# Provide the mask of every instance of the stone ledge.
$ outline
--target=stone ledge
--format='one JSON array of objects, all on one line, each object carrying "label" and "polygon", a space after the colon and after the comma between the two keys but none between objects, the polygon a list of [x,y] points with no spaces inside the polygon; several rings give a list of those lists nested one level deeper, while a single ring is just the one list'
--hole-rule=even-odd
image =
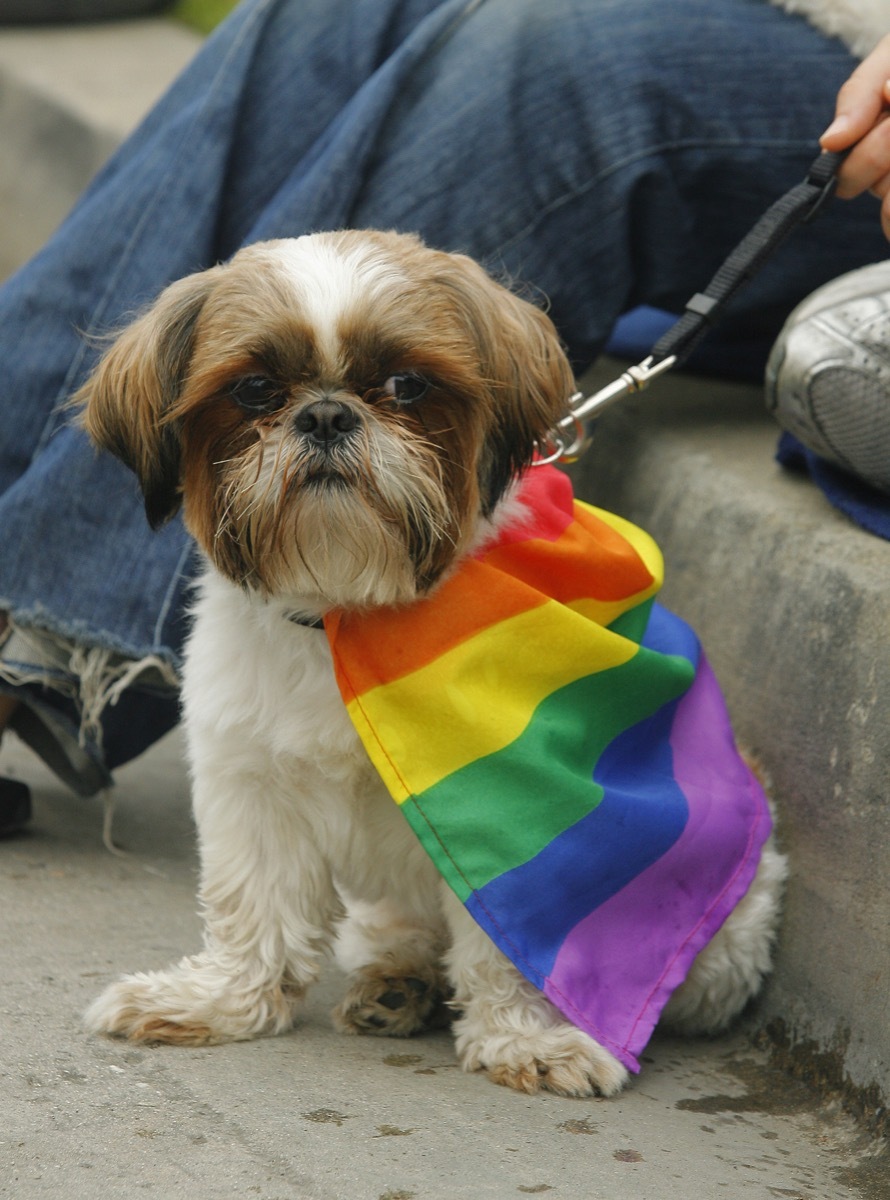
[{"label": "stone ledge", "polygon": [[[759,389],[675,375],[623,403],[601,420],[593,449],[572,471],[579,494],[635,520],[657,538],[667,559],[663,600],[697,629],[726,693],[740,741],[756,754],[771,776],[779,808],[781,840],[791,854],[792,871],[777,967],[761,1007],[764,1019],[782,1018],[792,1037],[838,1054],[853,1086],[890,1092],[890,880],[886,865],[890,836],[890,654],[890,544],[861,531],[836,512],[809,481],[781,469],[773,460],[777,429],[765,414]],[[604,380],[618,373],[606,362],[596,372]]]}]

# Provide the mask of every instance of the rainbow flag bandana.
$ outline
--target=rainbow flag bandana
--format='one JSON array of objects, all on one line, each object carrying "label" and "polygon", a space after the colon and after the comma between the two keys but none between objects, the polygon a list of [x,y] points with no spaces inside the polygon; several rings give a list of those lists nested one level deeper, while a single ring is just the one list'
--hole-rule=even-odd
[{"label": "rainbow flag bandana", "polygon": [[659,551],[646,534],[623,520],[573,499],[569,480],[555,469],[544,467],[527,472],[519,490],[526,514],[422,601],[410,607],[331,616],[326,622],[338,683],[352,720],[375,767],[441,874],[499,948],[575,1025],[589,1033],[633,1071],[669,994],[682,982],[694,957],[724,922],[751,882],[771,825],[765,796],[736,749],[722,697],[693,631],[653,601],[663,570]]}]

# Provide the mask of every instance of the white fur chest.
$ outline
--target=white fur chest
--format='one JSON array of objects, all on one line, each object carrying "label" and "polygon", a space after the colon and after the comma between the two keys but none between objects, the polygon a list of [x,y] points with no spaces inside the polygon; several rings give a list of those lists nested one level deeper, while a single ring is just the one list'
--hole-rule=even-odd
[{"label": "white fur chest", "polygon": [[[194,627],[187,649],[183,694],[195,813],[200,828],[222,831],[217,852],[224,857],[235,849],[224,829],[244,830],[244,822],[261,818],[279,832],[276,853],[285,846],[296,860],[310,843],[325,861],[338,864],[338,877],[354,897],[373,901],[393,886],[381,864],[402,862],[404,888],[428,887],[436,871],[371,764],[352,725],[336,684],[329,647],[324,632],[289,622],[284,604],[258,600],[210,571],[201,582]],[[202,832],[204,861],[211,852]]]},{"label": "white fur chest", "polygon": [[288,621],[286,607],[277,601],[263,602],[211,572],[201,582],[199,599],[194,609],[195,625],[187,647],[183,694],[189,737],[209,728],[226,740],[247,743],[273,757],[310,758],[316,765],[331,759],[330,768],[336,772],[336,762],[364,757],[336,686],[328,644],[323,632]]}]

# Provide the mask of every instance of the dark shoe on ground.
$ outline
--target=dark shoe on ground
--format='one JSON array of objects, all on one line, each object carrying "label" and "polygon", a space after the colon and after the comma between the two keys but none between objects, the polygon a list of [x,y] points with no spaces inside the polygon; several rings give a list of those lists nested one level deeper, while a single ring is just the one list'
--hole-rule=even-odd
[{"label": "dark shoe on ground", "polygon": [[29,788],[21,782],[5,778],[0,778],[0,837],[6,837],[21,830],[31,818],[31,797]]}]

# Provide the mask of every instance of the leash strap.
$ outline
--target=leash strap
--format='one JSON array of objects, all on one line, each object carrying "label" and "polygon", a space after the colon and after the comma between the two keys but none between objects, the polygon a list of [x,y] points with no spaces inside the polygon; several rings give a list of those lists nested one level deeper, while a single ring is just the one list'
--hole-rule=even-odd
[{"label": "leash strap", "polygon": [[674,359],[673,366],[682,365],[720,316],[726,304],[758,271],[779,246],[798,225],[812,221],[832,197],[836,188],[838,170],[844,158],[845,153],[822,153],[812,164],[805,179],[787,192],[771,206],[726,259],[703,291],[695,294],[687,303],[683,315],[658,341],[652,351],[653,366],[670,357]]},{"label": "leash strap", "polygon": [[682,315],[662,336],[646,359],[626,371],[616,380],[588,398],[577,392],[569,400],[569,411],[539,447],[539,458],[534,465],[556,462],[575,462],[591,441],[584,425],[626,394],[642,390],[655,378],[673,367],[684,363],[720,317],[727,303],[760,269],[765,262],[797,226],[812,221],[831,199],[836,189],[838,171],[848,151],[838,153],[820,153],[808,170],[806,178],[773,203],[726,259],[703,291],[697,293],[689,300]]}]

